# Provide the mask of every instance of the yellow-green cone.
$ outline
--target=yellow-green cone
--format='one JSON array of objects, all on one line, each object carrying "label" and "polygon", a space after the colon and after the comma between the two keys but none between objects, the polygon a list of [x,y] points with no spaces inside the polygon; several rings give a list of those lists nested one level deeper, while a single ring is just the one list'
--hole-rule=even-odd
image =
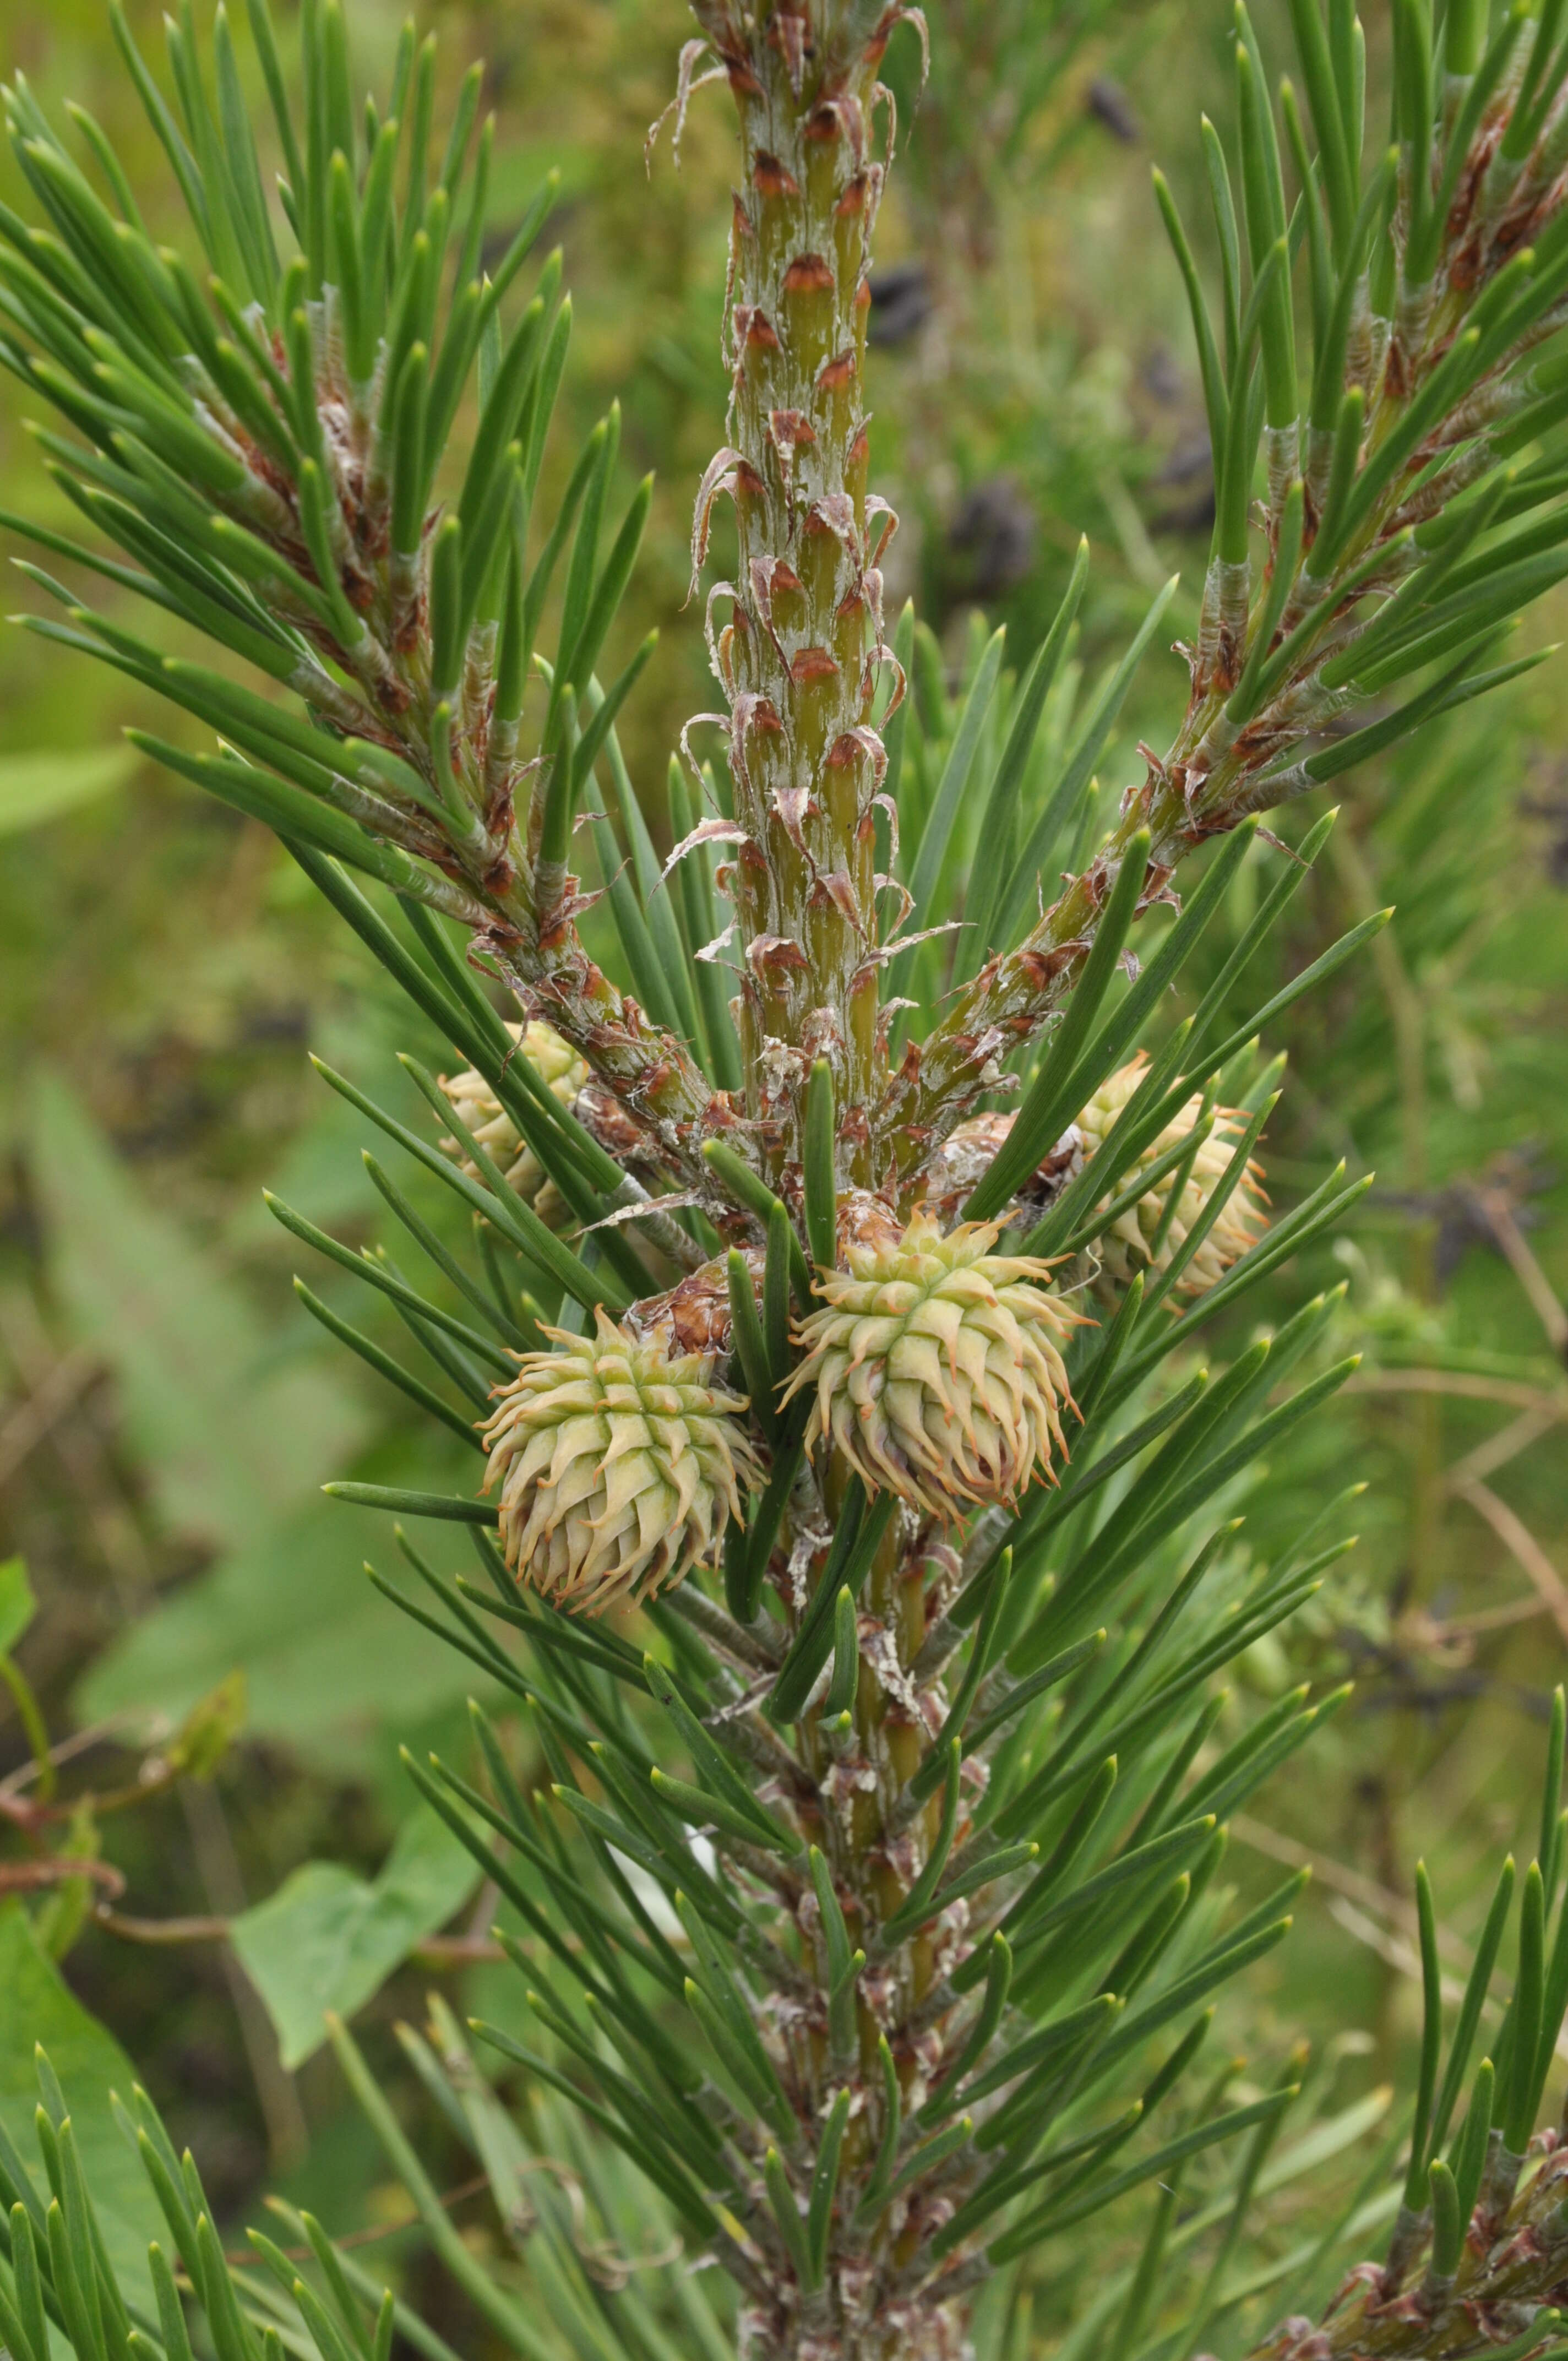
[{"label": "yellow-green cone", "polygon": [[591,1338],[547,1329],[557,1349],[521,1356],[517,1376],[495,1392],[496,1408],[483,1433],[490,1454],[484,1489],[499,1488],[499,1529],[505,1561],[523,1581],[564,1608],[597,1614],[624,1599],[643,1599],[671,1587],[713,1552],[729,1518],[741,1514],[740,1489],[762,1482],[762,1468],[742,1419],[747,1402],[710,1383],[714,1356],[668,1353],[662,1341],[617,1327],[600,1309]]},{"label": "yellow-green cone", "polygon": [[[1245,1118],[1234,1109],[1220,1108],[1208,1138],[1199,1148],[1157,1252],[1153,1249],[1174,1188],[1182,1176],[1179,1166],[1149,1190],[1095,1242],[1103,1279],[1119,1290],[1142,1268],[1163,1273],[1203,1213],[1245,1126]],[[1208,1290],[1255,1242],[1266,1224],[1260,1167],[1254,1161],[1172,1290],[1173,1297],[1191,1299]],[[1075,1120],[1086,1160],[1091,1160],[1139,1083],[1146,1062],[1142,1054],[1108,1078]],[[1116,1185],[1117,1196],[1132,1186],[1138,1170],[1150,1164],[1193,1131],[1202,1102],[1196,1093]]]},{"label": "yellow-green cone", "polygon": [[1045,1288],[1051,1266],[1036,1258],[992,1255],[998,1224],[965,1224],[945,1235],[928,1215],[917,1212],[905,1231],[892,1239],[848,1246],[849,1271],[823,1275],[816,1284],[826,1302],[802,1323],[798,1337],[806,1351],[789,1392],[815,1391],[807,1441],[827,1437],[872,1491],[887,1490],[948,1521],[976,1505],[1013,1499],[1036,1471],[1050,1477],[1055,1457],[1067,1455],[1059,1412],[1071,1398],[1058,1345],[1080,1318]]},{"label": "yellow-green cone", "polygon": [[[464,1126],[500,1166],[510,1184],[552,1228],[565,1226],[569,1209],[480,1073],[470,1068],[452,1077],[440,1077],[440,1087]],[[589,1080],[588,1067],[554,1028],[540,1020],[530,1020],[526,1025],[510,1024],[508,1030],[557,1101],[569,1107]],[[459,1142],[447,1137],[440,1144],[449,1155],[460,1156]],[[462,1158],[463,1168],[473,1180],[481,1178],[467,1158]]]}]

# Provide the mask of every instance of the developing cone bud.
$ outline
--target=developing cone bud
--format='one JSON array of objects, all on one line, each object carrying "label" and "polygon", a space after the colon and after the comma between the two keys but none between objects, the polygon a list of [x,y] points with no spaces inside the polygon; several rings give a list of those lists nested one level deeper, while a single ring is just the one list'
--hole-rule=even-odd
[{"label": "developing cone bud", "polygon": [[[459,1120],[500,1167],[510,1185],[554,1229],[566,1225],[568,1207],[484,1079],[477,1071],[469,1068],[450,1078],[442,1076],[439,1084]],[[552,1027],[533,1019],[525,1025],[510,1024],[508,1030],[552,1093],[564,1106],[570,1106],[590,1079],[587,1066]],[[453,1137],[444,1137],[440,1144],[445,1152],[461,1159],[462,1169],[475,1180],[482,1177]]]},{"label": "developing cone bud", "polygon": [[762,1469],[742,1421],[746,1401],[711,1384],[712,1355],[668,1353],[662,1336],[639,1337],[615,1325],[600,1309],[592,1338],[548,1329],[558,1349],[521,1356],[517,1376],[496,1392],[496,1408],[483,1433],[490,1452],[484,1490],[499,1487],[499,1534],[506,1562],[523,1581],[562,1607],[597,1614],[622,1600],[646,1598],[672,1587],[712,1553],[729,1518],[740,1516],[740,1487],[760,1485]]},{"label": "developing cone bud", "polygon": [[[1184,1179],[1179,1165],[1134,1203],[1096,1242],[1103,1279],[1123,1289],[1141,1268],[1163,1273],[1203,1213],[1245,1128],[1245,1117],[1234,1109],[1222,1108]],[[1207,1291],[1254,1243],[1266,1224],[1261,1168],[1254,1160],[1174,1288],[1173,1297],[1192,1299]],[[1086,1162],[1091,1159],[1141,1081],[1146,1060],[1142,1054],[1107,1079],[1075,1121]],[[1119,1196],[1133,1185],[1137,1173],[1192,1133],[1202,1103],[1196,1093],[1115,1186]],[[1177,1184],[1181,1190],[1157,1251],[1154,1246]]]},{"label": "developing cone bud", "polygon": [[1050,1266],[1036,1258],[992,1255],[998,1224],[965,1224],[945,1235],[928,1214],[918,1212],[902,1235],[848,1246],[848,1269],[817,1279],[825,1303],[798,1330],[806,1355],[793,1377],[790,1393],[815,1389],[807,1442],[826,1436],[873,1491],[888,1490],[943,1520],[956,1520],[973,1505],[1013,1499],[1037,1469],[1049,1477],[1055,1456],[1066,1457],[1059,1409],[1071,1400],[1059,1345],[1079,1318],[1045,1288]]}]

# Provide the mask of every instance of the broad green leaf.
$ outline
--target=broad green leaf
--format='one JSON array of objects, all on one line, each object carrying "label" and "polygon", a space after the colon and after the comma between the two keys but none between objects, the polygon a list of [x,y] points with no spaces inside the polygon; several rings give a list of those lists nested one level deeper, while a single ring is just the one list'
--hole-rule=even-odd
[{"label": "broad green leaf", "polygon": [[134,2150],[127,2145],[114,2121],[108,2097],[112,2089],[128,2100],[136,2070],[111,2035],[81,2005],[40,1946],[20,1904],[0,1905],[0,2118],[24,2158],[46,2204],[50,2194],[38,2155],[33,2123],[39,2094],[34,2047],[41,2044],[67,2094],[74,2133],[108,2252],[127,2297],[150,2304],[146,2250],[150,2239],[168,2235],[161,2215]]},{"label": "broad green leaf", "polygon": [[479,1878],[479,1867],[433,1811],[422,1806],[403,1826],[378,1877],[367,1883],[337,1862],[312,1861],[296,1870],[274,1894],[232,1921],[231,1940],[246,1971],[261,1994],[277,2032],[283,2066],[291,2071],[327,2039],[326,2012],[349,2018],[371,1998],[417,1944],[444,1925],[468,1898]]},{"label": "broad green leaf", "polygon": [[34,1170],[49,1236],[51,1276],[79,1337],[103,1354],[115,1370],[129,1439],[150,1473],[159,1506],[171,1527],[211,1542],[247,1546],[344,1464],[364,1426],[363,1413],[340,1376],[311,1367],[269,1366],[268,1332],[248,1299],[223,1268],[148,1198],[61,1082],[47,1077],[38,1091],[32,1134]]},{"label": "broad green leaf", "polygon": [[46,823],[125,784],[137,767],[139,757],[131,746],[124,743],[71,752],[51,752],[0,757],[0,836]]},{"label": "broad green leaf", "polygon": [[36,1600],[29,1583],[24,1560],[18,1554],[0,1564],[0,1655],[8,1654],[29,1626],[36,1609]]},{"label": "broad green leaf", "polygon": [[[360,1775],[389,1730],[400,1736],[459,1705],[474,1686],[475,1671],[459,1654],[434,1646],[427,1634],[377,1596],[362,1570],[369,1557],[384,1565],[391,1553],[387,1520],[375,1512],[323,1500],[274,1525],[140,1620],[94,1662],[72,1698],[76,1712],[91,1720],[114,1712],[179,1721],[236,1668],[246,1675],[248,1731],[286,1743],[304,1761],[334,1775]],[[451,1464],[404,1453],[398,1472],[439,1483],[450,1481]]]}]

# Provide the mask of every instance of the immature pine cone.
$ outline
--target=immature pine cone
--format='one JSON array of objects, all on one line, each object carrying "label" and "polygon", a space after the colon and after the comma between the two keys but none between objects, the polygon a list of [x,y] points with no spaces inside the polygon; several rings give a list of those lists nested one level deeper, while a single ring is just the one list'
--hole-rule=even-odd
[{"label": "immature pine cone", "polygon": [[[478,1071],[469,1068],[450,1078],[442,1076],[439,1085],[464,1126],[501,1168],[510,1185],[553,1229],[566,1225],[568,1207]],[[509,1026],[508,1030],[555,1098],[569,1108],[589,1079],[589,1068],[553,1027],[538,1019]],[[444,1152],[459,1156],[458,1141],[447,1137],[440,1142]],[[461,1166],[472,1180],[482,1177],[466,1157]]]},{"label": "immature pine cone", "polygon": [[967,1224],[944,1235],[931,1216],[917,1211],[905,1231],[893,1240],[849,1246],[849,1272],[822,1275],[816,1285],[826,1301],[798,1329],[806,1354],[791,1380],[790,1394],[816,1389],[807,1443],[827,1435],[872,1490],[889,1490],[944,1521],[956,1519],[975,1504],[1013,1499],[1037,1466],[1049,1477],[1054,1452],[1066,1457],[1059,1407],[1071,1400],[1058,1344],[1080,1318],[1042,1286],[1051,1266],[1036,1258],[991,1255],[998,1224]]},{"label": "immature pine cone", "polygon": [[[1209,1138],[1199,1148],[1157,1256],[1149,1253],[1180,1170],[1171,1171],[1135,1202],[1096,1241],[1103,1282],[1119,1291],[1142,1268],[1163,1272],[1203,1212],[1245,1127],[1245,1118],[1234,1109],[1219,1108]],[[1177,1298],[1194,1298],[1207,1291],[1253,1244],[1266,1224],[1261,1167],[1254,1160],[1172,1291]],[[1146,1060],[1142,1053],[1108,1078],[1075,1120],[1086,1160],[1091,1160],[1141,1081]],[[1174,1147],[1197,1123],[1201,1099],[1195,1094],[1116,1185],[1116,1196],[1131,1186],[1137,1171]]]},{"label": "immature pine cone", "polygon": [[499,1485],[499,1529],[505,1560],[522,1580],[563,1607],[597,1614],[625,1598],[643,1599],[673,1586],[714,1549],[729,1517],[741,1516],[740,1489],[762,1481],[756,1451],[742,1422],[747,1401],[712,1385],[713,1356],[668,1353],[659,1338],[640,1338],[615,1325],[600,1308],[593,1338],[549,1329],[557,1349],[521,1356],[517,1376],[495,1392],[496,1408],[483,1433],[490,1452],[484,1489]]}]

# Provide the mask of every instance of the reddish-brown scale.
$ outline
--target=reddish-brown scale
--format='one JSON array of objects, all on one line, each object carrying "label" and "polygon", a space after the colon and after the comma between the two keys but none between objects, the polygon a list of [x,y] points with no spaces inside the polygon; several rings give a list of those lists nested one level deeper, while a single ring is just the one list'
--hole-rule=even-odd
[{"label": "reddish-brown scale", "polygon": [[799,186],[795,178],[776,157],[764,150],[759,150],[752,167],[751,178],[753,185],[761,195],[795,198],[800,195]]},{"label": "reddish-brown scale", "polygon": [[783,282],[785,293],[803,293],[811,291],[833,293],[836,284],[834,273],[818,254],[800,255],[788,266]]}]

